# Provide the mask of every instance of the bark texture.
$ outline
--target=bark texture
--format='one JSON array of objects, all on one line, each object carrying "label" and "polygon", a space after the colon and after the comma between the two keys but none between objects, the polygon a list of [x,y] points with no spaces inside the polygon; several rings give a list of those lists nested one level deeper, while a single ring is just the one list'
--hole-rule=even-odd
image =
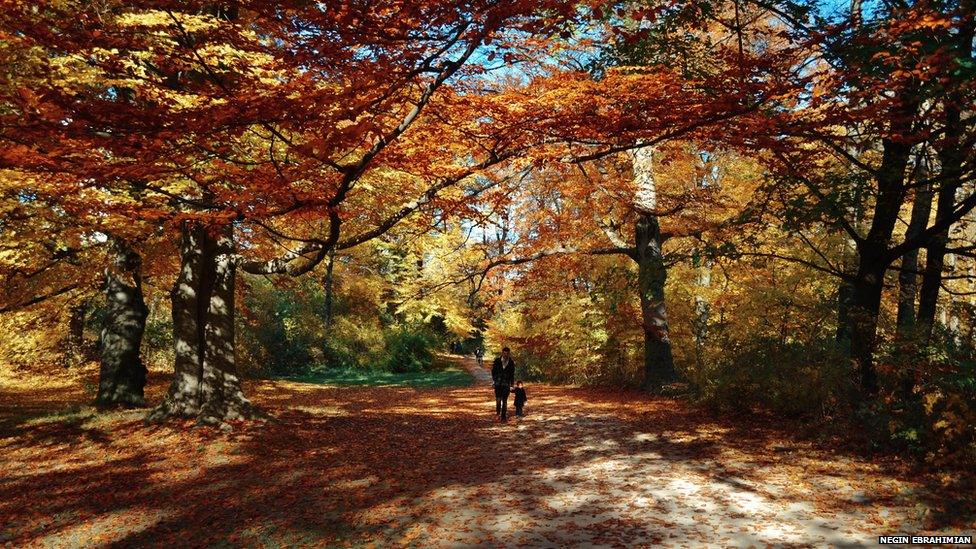
[{"label": "bark texture", "polygon": [[[912,145],[896,139],[885,139],[882,144],[883,152],[880,166],[876,177],[878,194],[876,199],[870,228],[865,238],[858,242],[858,268],[853,282],[846,329],[850,335],[850,356],[858,372],[862,397],[870,397],[877,393],[878,381],[873,362],[874,353],[877,345],[877,331],[885,273],[894,259],[888,255],[894,229],[907,194],[905,176]],[[918,110],[918,105],[913,90],[903,90],[903,104],[892,113],[893,120],[892,127],[896,134],[906,134]]]},{"label": "bark texture", "polygon": [[676,380],[665,302],[665,287],[667,276],[667,269],[662,250],[662,240],[659,221],[656,215],[656,184],[653,172],[653,148],[645,147],[634,152],[633,169],[636,188],[635,207],[639,214],[635,229],[635,258],[638,265],[638,291],[640,300],[644,338],[644,371],[643,389],[650,391],[659,391],[663,386]]},{"label": "bark texture", "polygon": [[106,271],[104,288],[107,304],[105,324],[100,335],[101,349],[99,384],[96,404],[101,407],[140,407],[145,405],[144,394],[147,370],[141,359],[140,350],[148,310],[143,297],[140,272],[141,258],[119,239],[113,242],[114,262]]},{"label": "bark texture", "polygon": [[[916,322],[916,315],[915,308],[918,289],[919,251],[917,248],[906,253],[902,258],[899,279],[899,292],[897,314],[897,331],[900,338],[908,337],[914,329]],[[933,198],[933,190],[930,183],[920,189],[914,200],[910,219],[905,236],[906,240],[916,238],[924,231],[930,216]],[[921,170],[918,175],[923,179],[927,177],[927,171]]]},{"label": "bark texture", "polygon": [[181,241],[181,271],[171,292],[174,334],[175,368],[173,380],[165,399],[150,415],[151,420],[178,417],[196,418],[202,424],[220,424],[227,420],[252,418],[256,411],[243,394],[235,362],[234,303],[236,271],[232,226],[213,228],[194,222],[184,222]]},{"label": "bark texture", "polygon": [[667,270],[661,250],[659,223],[655,216],[642,215],[636,225],[636,236],[638,272],[638,286],[641,308],[644,337],[644,364],[645,370],[643,386],[646,390],[655,391],[676,380],[665,302],[665,289]]}]

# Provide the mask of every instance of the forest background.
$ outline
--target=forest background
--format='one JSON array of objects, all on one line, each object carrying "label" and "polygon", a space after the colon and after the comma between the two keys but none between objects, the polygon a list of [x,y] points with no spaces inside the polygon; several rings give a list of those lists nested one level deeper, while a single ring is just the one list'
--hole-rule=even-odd
[{"label": "forest background", "polygon": [[972,2],[546,2],[345,2],[323,8],[304,2],[98,2],[53,1],[0,3],[0,105],[3,313],[5,375],[100,369],[91,397],[103,406],[144,406],[145,375],[174,375],[171,389],[150,417],[190,416],[210,423],[254,416],[239,377],[307,377],[355,371],[421,372],[437,368],[437,351],[514,348],[523,380],[642,389],[694,400],[728,414],[767,410],[831,429],[855,432],[865,446],[960,465],[976,459],[976,301],[973,10]]}]

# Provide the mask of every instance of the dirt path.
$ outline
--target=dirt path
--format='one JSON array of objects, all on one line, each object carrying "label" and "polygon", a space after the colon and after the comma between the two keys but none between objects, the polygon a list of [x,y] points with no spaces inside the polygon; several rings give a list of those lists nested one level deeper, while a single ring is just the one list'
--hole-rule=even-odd
[{"label": "dirt path", "polygon": [[458,355],[449,355],[450,359],[460,364],[474,377],[476,384],[487,385],[491,385],[492,381],[488,361],[484,359],[484,366],[479,367],[476,358]]},{"label": "dirt path", "polygon": [[797,442],[770,425],[736,425],[718,422],[675,402],[629,394],[529,385],[526,419],[502,424],[495,421],[490,396],[481,385],[458,389],[336,388],[285,382],[259,382],[247,386],[254,400],[278,418],[274,423],[241,425],[231,434],[182,426],[145,427],[138,412],[73,416],[24,424],[0,438],[0,545],[62,547],[89,546],[207,546],[215,544],[254,546],[414,545],[424,547],[493,546],[665,546],[871,545],[879,534],[920,531],[911,491],[918,488],[911,481],[890,476],[871,463],[828,453]]}]

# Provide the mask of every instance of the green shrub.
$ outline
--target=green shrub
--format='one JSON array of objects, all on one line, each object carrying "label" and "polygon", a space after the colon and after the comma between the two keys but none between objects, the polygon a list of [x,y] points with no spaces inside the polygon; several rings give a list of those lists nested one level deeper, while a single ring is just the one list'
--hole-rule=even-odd
[{"label": "green shrub", "polygon": [[730,342],[714,364],[704,366],[695,382],[703,402],[722,411],[746,410],[757,407],[794,416],[827,415],[847,402],[852,389],[846,361],[839,354],[832,339],[815,340],[808,343],[797,341],[783,341],[777,338],[754,338],[739,342]]},{"label": "green shrub", "polygon": [[411,372],[419,372],[427,370],[433,365],[434,359],[433,350],[442,343],[426,328],[414,326],[397,326],[386,331],[384,335],[385,349],[376,364],[382,369],[392,372],[402,373]]},{"label": "green shrub", "polygon": [[322,314],[324,308],[321,289],[312,280],[301,280],[287,286],[276,286],[262,279],[252,279],[248,285],[240,317],[237,340],[240,351],[239,361],[244,371],[262,375],[292,375],[300,373],[321,359],[325,330]]},{"label": "green shrub", "polygon": [[866,428],[876,449],[906,453],[916,457],[945,464],[970,465],[976,464],[976,359],[972,348],[959,345],[952,335],[938,330],[928,346],[921,346],[912,341],[903,341],[885,348],[879,357],[878,366],[881,379],[881,397],[858,410],[858,417]]},{"label": "green shrub", "polygon": [[443,343],[435,328],[425,324],[405,325],[376,306],[361,303],[356,309],[348,306],[338,297],[331,325],[326,327],[324,316],[324,295],[319,283],[311,279],[304,279],[279,287],[261,279],[255,279],[248,285],[238,326],[239,361],[245,373],[272,376],[298,376],[330,369],[376,369],[394,372],[420,372],[429,369],[434,360],[434,350]]}]

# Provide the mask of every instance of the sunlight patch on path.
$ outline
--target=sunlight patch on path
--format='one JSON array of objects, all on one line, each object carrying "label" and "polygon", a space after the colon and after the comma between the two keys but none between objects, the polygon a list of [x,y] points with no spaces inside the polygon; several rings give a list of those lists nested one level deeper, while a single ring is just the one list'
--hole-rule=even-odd
[{"label": "sunlight patch on path", "polygon": [[244,545],[477,547],[644,546],[680,547],[773,545],[856,546],[873,542],[878,532],[924,532],[908,492],[919,486],[886,473],[878,464],[823,451],[776,431],[715,420],[679,402],[647,398],[642,395],[540,385],[530,385],[526,419],[497,422],[490,388],[483,385],[437,390],[365,387],[309,389],[282,384],[263,384],[252,392],[255,403],[274,414],[275,422],[245,424],[230,434],[178,425],[148,428],[130,416],[98,415],[91,419],[27,425],[19,435],[0,440],[0,511],[11,517],[11,526],[0,534],[16,546],[65,546],[86,531],[113,533],[105,539],[120,546],[181,544],[190,536],[202,546],[235,539]]},{"label": "sunlight patch on path", "polygon": [[35,546],[45,548],[81,547],[102,546],[123,540],[128,536],[145,530],[169,518],[173,513],[165,510],[150,508],[133,508],[96,517],[84,522],[73,524],[49,533],[36,541]]},{"label": "sunlight patch on path", "polygon": [[[424,545],[449,547],[459,544],[547,545],[580,544],[591,546],[614,546],[614,542],[643,544],[657,539],[666,546],[693,547],[703,544],[746,546],[772,544],[855,546],[870,544],[875,531],[858,513],[840,512],[833,516],[819,516],[808,502],[781,502],[701,477],[696,471],[676,464],[629,463],[625,460],[595,460],[585,464],[549,469],[540,473],[508,475],[496,482],[474,487],[455,485],[431,492],[424,498],[425,506],[450,510],[416,526],[425,533]],[[512,492],[512,486],[547,486],[553,493],[543,499]],[[407,508],[400,514],[412,514]],[[606,528],[616,524],[616,531]]]},{"label": "sunlight patch on path", "polygon": [[[458,484],[431,491],[424,499],[426,505],[450,510],[419,526],[424,544],[444,547],[487,544],[544,546],[578,544],[599,547],[654,544],[674,547],[792,545],[867,546],[875,539],[880,517],[909,522],[908,509],[858,509],[829,504],[831,499],[847,497],[853,488],[825,494],[807,490],[814,483],[837,485],[837,479],[810,473],[790,463],[765,463],[759,468],[738,459],[752,457],[738,449],[724,450],[708,458],[695,456],[694,445],[723,439],[724,429],[707,427],[698,432],[663,433],[641,432],[619,436],[619,419],[607,413],[565,413],[557,409],[513,425],[489,423],[484,428],[507,442],[506,433],[520,439],[524,444],[505,444],[499,449],[516,462],[565,463],[542,469],[516,470],[495,481],[472,486]],[[761,473],[761,481],[739,477],[739,471]],[[811,498],[827,499],[826,505],[815,506]],[[567,404],[547,399],[550,405]]]},{"label": "sunlight patch on path", "polygon": [[488,369],[488,361],[485,359],[485,367],[479,367],[477,363],[476,359],[458,355],[444,355],[447,359],[462,365],[474,378],[476,384],[487,385],[492,385],[491,375]]}]

